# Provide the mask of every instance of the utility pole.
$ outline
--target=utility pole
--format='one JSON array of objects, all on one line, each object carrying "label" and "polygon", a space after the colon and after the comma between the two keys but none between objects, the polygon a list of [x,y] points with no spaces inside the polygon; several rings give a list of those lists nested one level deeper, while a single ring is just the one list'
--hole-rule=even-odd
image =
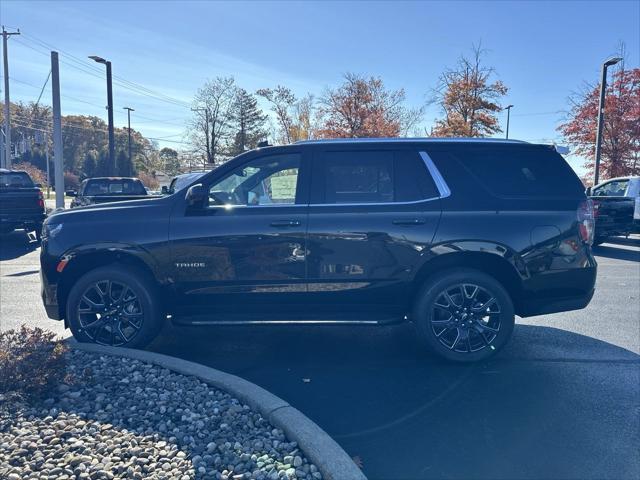
[{"label": "utility pole", "polygon": [[10,113],[9,75],[8,58],[8,40],[10,36],[20,34],[19,30],[15,32],[8,32],[3,25],[2,27],[3,45],[3,63],[4,71],[3,69],[5,94],[4,113],[5,126],[4,130],[5,136],[5,143],[4,168],[11,168],[11,136]]},{"label": "utility pole", "polygon": [[55,177],[56,209],[64,207],[64,173],[63,150],[61,120],[60,90],[59,71],[58,52],[52,51],[51,56],[52,86],[52,102],[53,124],[53,134],[54,156]]},{"label": "utility pole", "polygon": [[504,108],[507,110],[507,115],[506,134],[506,139],[510,138],[509,137],[509,133],[510,115],[510,111],[513,106],[511,104]]},{"label": "utility pole", "polygon": [[207,107],[203,108],[192,108],[191,110],[195,112],[200,112],[205,111],[205,124],[206,146],[206,155],[204,167],[206,170],[207,164],[213,163],[213,159],[211,157],[210,149],[209,126],[209,111]]},{"label": "utility pole", "polygon": [[132,162],[131,139],[131,136],[130,115],[132,111],[136,111],[132,108],[128,107],[123,107],[126,111],[127,109],[128,125],[128,153],[129,163],[132,167],[133,163]]},{"label": "utility pole", "polygon": [[616,64],[623,59],[619,57],[614,57],[604,62],[602,66],[602,71],[600,89],[600,94],[598,112],[595,153],[594,186],[599,183],[599,172],[601,152],[602,136],[602,132],[604,123],[604,119],[605,97],[606,89],[607,71],[608,67]]}]

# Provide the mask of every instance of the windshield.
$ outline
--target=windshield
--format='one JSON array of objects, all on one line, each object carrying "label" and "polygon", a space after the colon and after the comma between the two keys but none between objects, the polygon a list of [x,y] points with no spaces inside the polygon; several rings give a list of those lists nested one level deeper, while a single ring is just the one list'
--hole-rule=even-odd
[{"label": "windshield", "polygon": [[133,179],[94,179],[88,181],[85,187],[84,195],[90,196],[111,195],[146,195],[147,193],[143,185],[139,180]]},{"label": "windshield", "polygon": [[0,188],[18,188],[33,187],[34,185],[31,179],[27,173],[23,172],[4,172],[0,174]]}]

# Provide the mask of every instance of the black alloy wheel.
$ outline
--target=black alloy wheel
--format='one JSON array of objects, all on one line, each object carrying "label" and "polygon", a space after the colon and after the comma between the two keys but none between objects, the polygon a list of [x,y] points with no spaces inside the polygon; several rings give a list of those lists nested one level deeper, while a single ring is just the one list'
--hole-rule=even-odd
[{"label": "black alloy wheel", "polygon": [[140,301],[132,288],[125,283],[106,279],[91,284],[83,293],[77,308],[77,316],[80,326],[92,341],[101,345],[116,346],[122,346],[132,341],[142,327],[144,320],[144,311]]}]

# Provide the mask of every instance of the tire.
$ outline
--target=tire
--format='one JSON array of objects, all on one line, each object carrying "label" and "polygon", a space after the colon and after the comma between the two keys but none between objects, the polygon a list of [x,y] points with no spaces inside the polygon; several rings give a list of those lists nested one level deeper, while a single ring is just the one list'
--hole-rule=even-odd
[{"label": "tire", "polygon": [[[473,362],[486,360],[497,353],[509,340],[513,332],[515,317],[513,302],[505,288],[494,278],[477,270],[467,269],[457,269],[447,271],[427,281],[420,290],[414,303],[412,318],[420,338],[433,352],[449,360],[459,362]],[[480,307],[489,304],[485,309]],[[463,287],[465,297],[463,301]]]},{"label": "tire", "polygon": [[162,327],[162,310],[155,286],[150,278],[144,272],[132,267],[123,265],[112,265],[92,270],[81,277],[73,286],[68,296],[66,308],[68,324],[76,340],[83,343],[96,343],[104,345],[131,348],[143,348],[155,338]]},{"label": "tire", "polygon": [[42,238],[42,233],[43,223],[36,223],[34,229],[35,234],[37,242],[41,242]]}]

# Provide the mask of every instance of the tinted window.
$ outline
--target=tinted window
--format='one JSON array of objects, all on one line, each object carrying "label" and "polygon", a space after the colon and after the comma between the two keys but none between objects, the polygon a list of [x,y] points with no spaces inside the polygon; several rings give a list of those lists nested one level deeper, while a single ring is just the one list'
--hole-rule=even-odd
[{"label": "tinted window", "polygon": [[2,172],[0,175],[0,187],[9,188],[16,188],[33,187],[34,185],[31,179],[27,173],[21,172]]},{"label": "tinted window", "polygon": [[294,204],[296,199],[298,179],[301,160],[300,155],[296,154],[276,155],[256,159],[234,170],[212,184],[209,189],[209,202],[210,206],[219,205],[236,205],[255,206],[285,204]]},{"label": "tinted window", "polygon": [[83,194],[89,196],[112,195],[146,195],[146,191],[143,185],[140,181],[132,179],[94,179],[88,181]]},{"label": "tinted window", "polygon": [[333,204],[338,203],[385,203],[392,202],[394,198],[393,152],[361,151],[348,151],[346,152],[325,152],[321,159],[321,178],[324,183],[320,193],[323,197],[321,203]]},{"label": "tinted window", "polygon": [[626,191],[630,180],[624,179],[626,180],[620,180],[612,181],[598,187],[593,190],[593,196],[625,196]]},{"label": "tinted window", "polygon": [[461,149],[452,153],[463,165],[493,193],[499,196],[520,197],[571,196],[583,194],[583,186],[571,168],[562,157],[549,147],[532,147],[526,148],[509,145],[504,145],[500,147]]},{"label": "tinted window", "polygon": [[408,151],[400,151],[395,154],[394,174],[395,172],[395,201],[403,202],[419,200],[438,197],[439,194],[423,160],[420,156],[418,152]]}]

